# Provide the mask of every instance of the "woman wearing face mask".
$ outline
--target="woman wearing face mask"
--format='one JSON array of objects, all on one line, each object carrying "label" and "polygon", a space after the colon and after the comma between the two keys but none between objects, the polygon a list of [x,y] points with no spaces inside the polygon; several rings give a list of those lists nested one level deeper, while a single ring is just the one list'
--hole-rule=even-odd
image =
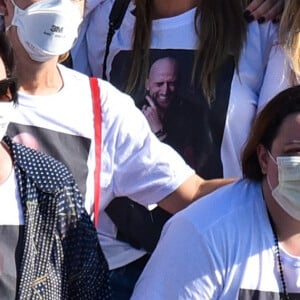
[{"label": "woman wearing face mask", "polygon": [[243,179],[236,183],[221,189],[189,207],[175,216],[166,224],[160,241],[137,284],[132,299],[154,299],[158,300],[179,299],[244,299],[300,299],[300,214],[300,85],[284,91],[272,99],[261,112],[253,127],[242,157]]},{"label": "woman wearing face mask", "polygon": [[3,138],[17,102],[17,80],[12,76],[13,68],[13,54],[4,34],[0,32],[0,136],[1,140],[0,147],[0,299],[110,299],[110,288],[108,282],[108,271],[106,261],[98,243],[97,235],[92,223],[83,207],[83,199],[73,178],[65,166],[52,158],[16,143],[6,136]]}]

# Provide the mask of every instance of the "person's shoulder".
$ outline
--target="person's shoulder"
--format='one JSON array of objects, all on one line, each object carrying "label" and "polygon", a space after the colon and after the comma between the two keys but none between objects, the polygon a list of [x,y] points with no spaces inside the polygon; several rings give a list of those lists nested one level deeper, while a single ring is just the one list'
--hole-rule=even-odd
[{"label": "person's shoulder", "polygon": [[76,86],[80,86],[90,84],[89,82],[90,78],[94,77],[95,78],[99,88],[101,99],[102,104],[107,101],[112,102],[116,102],[120,105],[122,105],[123,101],[133,101],[133,99],[127,94],[121,91],[109,82],[101,78],[93,76],[89,76],[83,73],[73,69],[65,66],[61,64],[58,64],[59,71],[62,75],[65,84],[72,85],[76,84]]},{"label": "person's shoulder", "polygon": [[202,230],[216,226],[221,223],[224,224],[233,222],[232,220],[247,213],[254,203],[256,199],[260,197],[260,184],[256,182],[244,179],[238,181],[220,188],[213,192],[197,200],[184,210],[178,213],[178,217],[182,217],[187,219],[192,223],[193,223]]},{"label": "person's shoulder", "polygon": [[[72,91],[76,88],[80,88],[81,90],[87,88],[91,92],[91,85],[90,78],[96,78],[96,83],[99,89],[100,97],[102,105],[103,104],[108,101],[111,102],[118,102],[124,98],[131,98],[125,94],[120,91],[109,82],[97,77],[93,76],[89,76],[83,73],[73,69],[65,66],[61,64],[57,64],[64,81],[64,85],[70,90]],[[118,104],[122,104],[121,102]]]},{"label": "person's shoulder", "polygon": [[104,110],[106,106],[107,107],[111,109],[111,108],[116,107],[118,111],[122,110],[126,111],[127,110],[131,108],[129,107],[135,107],[134,101],[132,97],[129,95],[123,92],[117,88],[109,82],[101,79],[98,79],[99,86],[100,88],[101,100]]},{"label": "person's shoulder", "polygon": [[71,185],[75,184],[73,177],[66,166],[52,157],[46,154],[27,147],[21,144],[13,142],[10,138],[6,137],[3,139],[12,151],[14,162],[16,166],[22,170],[22,172],[32,179],[41,190],[52,191],[56,191],[62,188],[67,185]]},{"label": "person's shoulder", "polygon": [[88,80],[89,76],[83,73],[68,67],[62,64],[58,64],[58,68],[64,80],[77,80],[78,82],[81,81]]}]

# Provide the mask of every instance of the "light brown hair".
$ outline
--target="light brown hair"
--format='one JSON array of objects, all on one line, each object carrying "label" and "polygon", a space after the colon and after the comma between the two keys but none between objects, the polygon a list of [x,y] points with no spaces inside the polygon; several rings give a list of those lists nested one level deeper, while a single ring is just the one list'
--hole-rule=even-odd
[{"label": "light brown hair", "polygon": [[283,47],[290,61],[292,72],[290,80],[292,85],[296,84],[296,76],[300,76],[300,0],[285,0],[285,5],[283,14],[280,22],[279,37],[279,42]]},{"label": "light brown hair", "polygon": [[[199,43],[195,56],[191,82],[198,81],[209,103],[213,100],[214,96],[216,78],[218,70],[228,57],[228,55],[232,56],[237,68],[240,56],[246,37],[247,24],[243,16],[244,7],[246,6],[247,0],[228,0],[224,1],[214,0],[199,0],[197,6],[194,24]],[[152,0],[136,0],[136,21],[134,31],[132,46],[132,63],[126,91],[129,93],[133,91],[136,86],[145,81],[149,67],[149,53],[151,34],[153,11]]]}]

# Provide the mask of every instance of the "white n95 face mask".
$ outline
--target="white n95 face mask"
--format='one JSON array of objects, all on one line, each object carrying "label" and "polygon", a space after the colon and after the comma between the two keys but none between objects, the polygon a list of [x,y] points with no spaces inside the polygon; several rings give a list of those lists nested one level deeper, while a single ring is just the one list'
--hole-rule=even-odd
[{"label": "white n95 face mask", "polygon": [[10,26],[15,25],[17,28],[17,33],[21,43],[32,60],[40,62],[44,62],[54,57],[65,53],[70,50],[78,34],[78,29],[81,22],[80,10],[69,0],[42,0],[34,3],[24,10],[21,9],[13,3],[13,0],[11,0],[14,5],[14,14],[11,25],[5,30],[8,30]]},{"label": "white n95 face mask", "polygon": [[300,221],[300,156],[279,156],[276,163],[278,168],[278,186],[272,189],[268,177],[267,179],[269,186],[272,191],[272,196],[285,212],[295,219]]},{"label": "white n95 face mask", "polygon": [[2,139],[6,133],[7,129],[8,126],[11,119],[11,116],[13,112],[14,108],[14,102],[12,101],[8,102],[0,102],[0,140],[2,140]]}]

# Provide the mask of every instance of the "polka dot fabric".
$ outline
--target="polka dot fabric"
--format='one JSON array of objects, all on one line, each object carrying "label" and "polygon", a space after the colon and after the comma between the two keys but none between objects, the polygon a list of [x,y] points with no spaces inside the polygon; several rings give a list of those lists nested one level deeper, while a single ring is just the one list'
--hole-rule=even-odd
[{"label": "polka dot fabric", "polygon": [[42,299],[46,300],[89,299],[111,299],[111,293],[110,289],[107,264],[98,242],[97,235],[93,225],[83,206],[83,200],[74,179],[65,166],[49,156],[13,142],[6,136],[4,141],[12,151],[16,175],[24,213],[24,228],[23,255],[19,272],[20,281],[17,293],[17,299]]}]

